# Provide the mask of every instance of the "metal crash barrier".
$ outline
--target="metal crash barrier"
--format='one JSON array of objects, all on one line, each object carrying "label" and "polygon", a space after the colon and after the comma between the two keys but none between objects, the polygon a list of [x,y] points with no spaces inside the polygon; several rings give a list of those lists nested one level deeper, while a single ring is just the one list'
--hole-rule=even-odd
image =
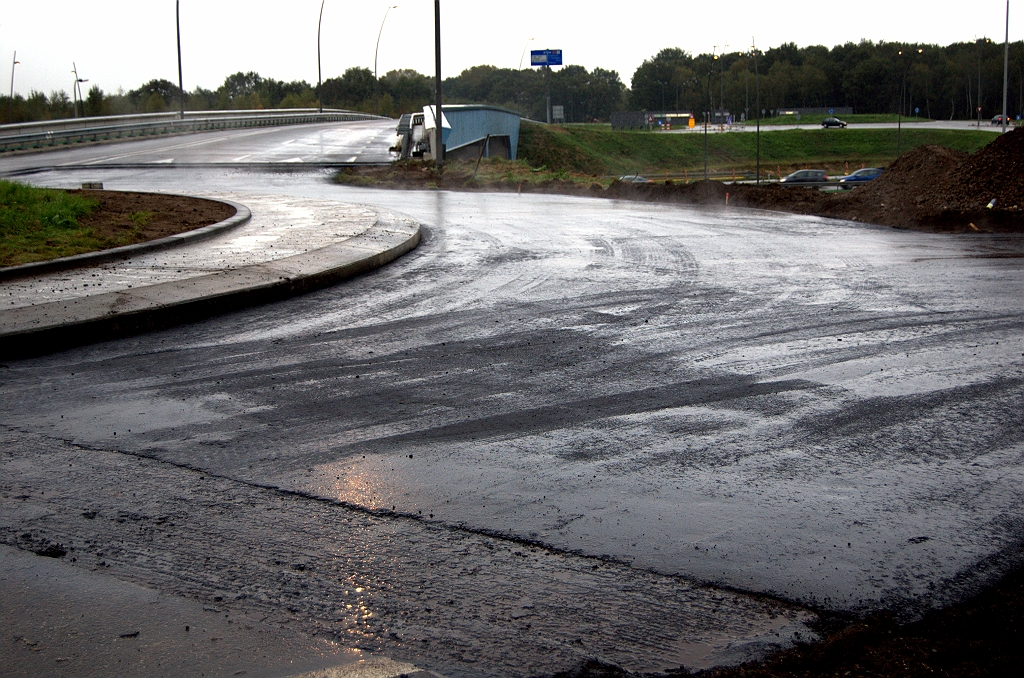
[{"label": "metal crash barrier", "polygon": [[0,152],[35,149],[70,144],[160,135],[241,128],[384,119],[380,116],[349,111],[325,111],[321,113],[315,110],[293,109],[292,110],[252,111],[194,112],[181,119],[178,114],[149,114],[38,122],[0,126]]}]

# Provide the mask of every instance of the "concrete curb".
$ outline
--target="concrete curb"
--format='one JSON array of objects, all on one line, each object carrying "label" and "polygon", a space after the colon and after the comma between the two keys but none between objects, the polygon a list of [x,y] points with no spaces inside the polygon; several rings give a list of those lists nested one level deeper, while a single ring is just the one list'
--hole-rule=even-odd
[{"label": "concrete curb", "polygon": [[209,198],[200,198],[229,205],[235,208],[236,212],[232,217],[211,225],[150,241],[115,248],[15,266],[0,268],[0,282],[47,273],[95,265],[111,261],[124,259],[140,254],[196,242],[222,233],[250,221],[251,213],[248,207],[228,200]]},{"label": "concrete curb", "polygon": [[183,280],[6,310],[0,313],[0,359],[7,360],[41,355],[68,348],[193,322],[221,314],[310,292],[379,268],[415,248],[421,240],[421,228],[416,221],[396,214],[379,212],[376,223],[359,236],[309,252],[273,261]]}]

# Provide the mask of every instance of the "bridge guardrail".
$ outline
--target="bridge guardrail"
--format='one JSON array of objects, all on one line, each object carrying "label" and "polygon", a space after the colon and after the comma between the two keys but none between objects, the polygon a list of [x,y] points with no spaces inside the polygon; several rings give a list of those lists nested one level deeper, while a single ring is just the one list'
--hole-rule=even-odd
[{"label": "bridge guardrail", "polygon": [[[202,112],[210,115],[192,116],[181,119],[175,114],[158,114],[160,119],[139,121],[140,116],[123,116],[133,121],[71,128],[46,129],[0,136],[0,152],[32,149],[76,143],[153,135],[225,129],[331,122],[381,119],[380,116],[349,111],[319,112],[288,111],[244,112],[231,111],[227,112]],[[93,122],[123,120],[120,115],[106,118],[97,118]]]}]

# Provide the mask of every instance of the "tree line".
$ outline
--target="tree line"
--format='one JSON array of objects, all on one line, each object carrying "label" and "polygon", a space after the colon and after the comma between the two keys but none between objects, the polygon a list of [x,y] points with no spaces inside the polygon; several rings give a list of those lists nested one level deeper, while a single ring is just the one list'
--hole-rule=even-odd
[{"label": "tree line", "polygon": [[[766,113],[789,108],[818,107],[852,107],[855,113],[898,113],[910,115],[919,108],[921,116],[934,119],[974,118],[980,105],[982,117],[990,117],[1002,111],[1004,45],[983,38],[971,43],[956,43],[946,46],[862,41],[829,48],[818,46],[800,48],[790,42],[757,54],[756,72],[761,76],[755,81],[754,55],[750,51],[695,56],[676,48],[664,49],[641,65],[634,74],[628,100],[633,110],[730,110],[738,119],[741,112],[754,117],[756,95],[759,88],[761,107]],[[1024,41],[1010,44],[1008,113],[1024,114]]]},{"label": "tree line", "polygon": [[[764,113],[799,107],[852,107],[856,113],[896,113],[902,106],[905,116],[919,109],[921,118],[973,118],[980,105],[982,118],[994,115],[1002,109],[1003,45],[986,39],[946,46],[862,41],[829,48],[788,43],[758,53],[755,61],[751,52],[694,55],[679,48],[665,48],[636,68],[628,88],[615,71],[570,65],[549,72],[477,66],[444,80],[442,89],[446,103],[485,103],[513,109],[532,119],[544,120],[548,88],[554,104],[563,106],[567,122],[608,121],[612,112],[624,110],[729,110],[737,117],[754,115],[758,91]],[[341,75],[324,81],[321,88],[303,81],[283,82],[251,72],[230,74],[216,90],[198,88],[184,94],[186,110],[230,110],[317,107],[320,97],[324,106],[393,116],[416,110],[434,101],[433,78],[409,69],[393,70],[376,79],[369,69],[352,66]],[[65,91],[14,96],[14,122],[177,110],[180,92],[169,80],[155,79],[132,91],[108,93],[94,84],[77,107]],[[1010,44],[1010,112],[1024,115],[1024,41]],[[12,101],[0,95],[0,119],[8,117]]]}]

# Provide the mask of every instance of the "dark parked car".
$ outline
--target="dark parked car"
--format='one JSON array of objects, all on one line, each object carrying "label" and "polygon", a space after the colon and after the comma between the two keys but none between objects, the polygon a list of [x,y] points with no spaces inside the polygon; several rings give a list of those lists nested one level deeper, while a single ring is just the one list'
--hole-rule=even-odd
[{"label": "dark parked car", "polygon": [[651,180],[638,174],[622,175],[618,180],[622,182],[629,183],[651,183]]},{"label": "dark parked car", "polygon": [[781,179],[781,183],[797,184],[798,183],[819,183],[826,182],[827,178],[825,170],[799,170]]},{"label": "dark parked car", "polygon": [[880,168],[863,168],[839,179],[840,185],[844,188],[851,188],[855,185],[873,180],[880,176],[884,170]]},{"label": "dark parked car", "polygon": [[827,128],[835,127],[840,128],[844,128],[848,125],[846,122],[834,117],[829,117],[824,119],[821,123],[822,127]]}]

